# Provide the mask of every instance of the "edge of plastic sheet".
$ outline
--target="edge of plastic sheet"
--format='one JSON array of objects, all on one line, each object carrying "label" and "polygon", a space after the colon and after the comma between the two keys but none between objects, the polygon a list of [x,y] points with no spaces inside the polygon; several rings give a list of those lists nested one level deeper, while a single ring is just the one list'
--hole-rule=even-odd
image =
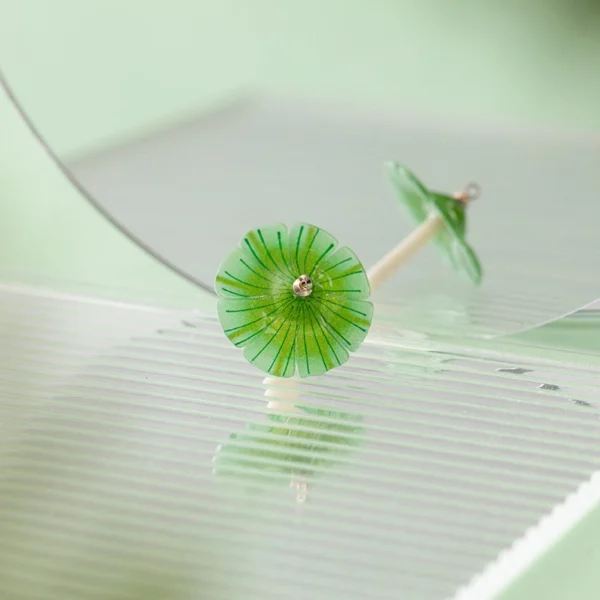
[{"label": "edge of plastic sheet", "polygon": [[595,508],[600,504],[600,471],[596,471],[588,480],[583,483],[561,503],[557,505],[535,525],[528,529],[523,536],[515,541],[512,546],[500,553],[496,560],[491,563],[481,572],[472,578],[469,583],[459,589],[449,600],[494,600],[541,558],[556,543]]}]

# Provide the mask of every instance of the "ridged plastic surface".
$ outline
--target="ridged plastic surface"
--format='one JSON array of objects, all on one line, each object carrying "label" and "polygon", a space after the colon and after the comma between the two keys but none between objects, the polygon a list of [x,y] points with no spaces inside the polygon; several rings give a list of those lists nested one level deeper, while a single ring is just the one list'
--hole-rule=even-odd
[{"label": "ridged plastic surface", "polygon": [[376,329],[344,368],[301,383],[301,401],[295,406],[267,407],[261,375],[223,335],[214,316],[106,302],[9,287],[0,292],[0,329],[3,341],[0,386],[0,577],[3,598],[56,600],[191,599],[384,599],[445,600],[591,474],[600,464],[599,372],[590,368],[508,357],[435,344],[415,335],[381,343]]}]

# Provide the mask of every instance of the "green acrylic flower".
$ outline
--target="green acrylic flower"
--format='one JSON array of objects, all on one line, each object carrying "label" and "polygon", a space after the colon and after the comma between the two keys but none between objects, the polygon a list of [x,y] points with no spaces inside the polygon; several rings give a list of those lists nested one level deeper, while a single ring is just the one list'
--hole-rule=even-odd
[{"label": "green acrylic flower", "polygon": [[467,203],[451,196],[429,191],[406,167],[394,162],[389,162],[386,166],[388,176],[398,197],[407,207],[411,215],[417,224],[421,224],[433,213],[440,215],[444,221],[444,228],[433,240],[443,253],[455,270],[465,273],[474,283],[479,284],[482,278],[482,268],[475,252],[466,240],[466,211]]},{"label": "green acrylic flower", "polygon": [[350,352],[356,351],[366,336],[372,320],[373,306],[368,300],[370,288],[364,268],[354,253],[346,247],[337,247],[337,239],[314,225],[297,224],[289,232],[286,226],[278,224],[253,230],[246,234],[239,248],[234,249],[224,261],[217,274],[215,287],[218,297],[218,315],[225,334],[237,347],[243,347],[245,358],[260,369],[276,377],[292,377],[297,371],[300,377],[320,375],[347,362]]}]

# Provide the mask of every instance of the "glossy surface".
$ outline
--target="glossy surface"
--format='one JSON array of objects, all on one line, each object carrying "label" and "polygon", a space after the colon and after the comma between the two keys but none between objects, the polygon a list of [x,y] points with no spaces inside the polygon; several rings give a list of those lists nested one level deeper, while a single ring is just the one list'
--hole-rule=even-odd
[{"label": "glossy surface", "polygon": [[[267,226],[248,232],[240,244],[223,262],[217,274],[215,287],[218,297],[218,315],[225,334],[236,346],[244,348],[244,357],[261,370],[278,377],[291,377],[297,372],[302,377],[320,375],[347,362],[350,352],[356,351],[365,338],[373,317],[373,306],[368,300],[370,288],[364,268],[354,253],[346,247],[339,247],[336,239],[325,231],[309,224],[297,224],[289,232],[285,225]],[[295,281],[305,273],[312,281],[312,290],[309,296],[297,296],[293,289]]]},{"label": "glossy surface", "polygon": [[466,240],[466,204],[453,197],[429,191],[407,168],[397,163],[391,162],[386,165],[387,173],[399,200],[405,204],[414,220],[419,224],[423,222],[432,214],[438,214],[443,218],[445,227],[435,238],[434,242],[441,250],[454,269],[467,275],[476,284],[480,284],[482,277],[482,268],[475,252]]}]

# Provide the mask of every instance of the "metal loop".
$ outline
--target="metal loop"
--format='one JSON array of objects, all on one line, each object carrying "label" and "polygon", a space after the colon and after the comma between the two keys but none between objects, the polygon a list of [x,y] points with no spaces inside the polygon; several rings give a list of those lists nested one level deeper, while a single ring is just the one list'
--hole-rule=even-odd
[{"label": "metal loop", "polygon": [[464,188],[462,193],[466,200],[469,202],[476,200],[481,196],[481,187],[478,183],[474,182],[469,182]]}]

